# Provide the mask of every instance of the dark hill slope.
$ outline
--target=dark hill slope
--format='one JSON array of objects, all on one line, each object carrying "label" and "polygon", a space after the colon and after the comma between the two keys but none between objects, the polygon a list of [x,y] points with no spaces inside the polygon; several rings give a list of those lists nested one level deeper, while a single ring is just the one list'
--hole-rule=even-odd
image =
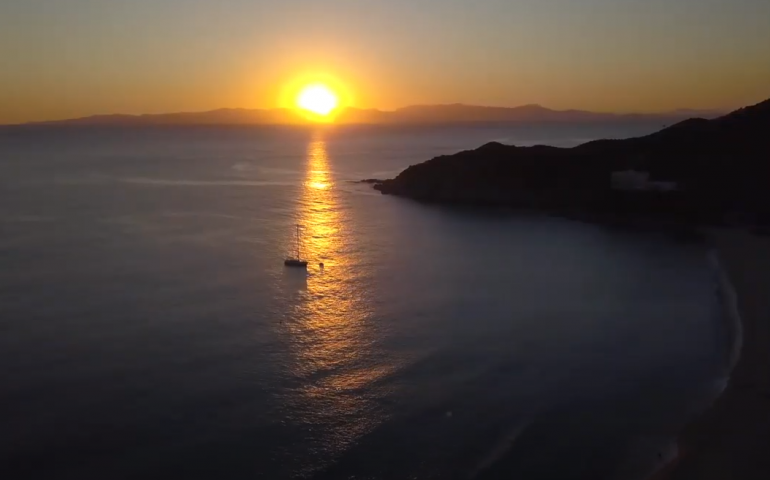
[{"label": "dark hill slope", "polygon": [[[770,100],[712,120],[696,119],[686,120],[648,136],[621,140],[598,140],[568,149],[542,146],[520,147],[491,143],[474,150],[439,157],[408,168],[395,178],[375,185],[382,192],[435,203],[496,205],[603,213],[620,213],[642,215],[666,215],[689,219],[715,221],[731,211],[763,217],[770,211]],[[611,188],[612,173],[630,169],[648,171],[653,179],[678,182],[679,190],[675,192],[619,192]]]}]

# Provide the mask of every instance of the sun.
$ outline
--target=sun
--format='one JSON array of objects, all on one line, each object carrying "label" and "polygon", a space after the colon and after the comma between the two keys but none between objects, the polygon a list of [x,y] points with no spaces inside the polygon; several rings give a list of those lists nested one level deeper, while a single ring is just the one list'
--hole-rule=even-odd
[{"label": "sun", "polygon": [[337,108],[339,103],[339,97],[329,87],[323,84],[310,84],[301,89],[296,99],[296,105],[301,109],[322,116],[327,116]]}]

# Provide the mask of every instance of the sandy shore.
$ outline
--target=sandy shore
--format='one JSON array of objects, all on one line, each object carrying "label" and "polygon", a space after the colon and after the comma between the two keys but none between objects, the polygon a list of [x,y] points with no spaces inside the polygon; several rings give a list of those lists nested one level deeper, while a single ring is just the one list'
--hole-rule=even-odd
[{"label": "sandy shore", "polygon": [[742,322],[743,340],[739,358],[725,390],[710,409],[684,429],[679,439],[679,458],[653,476],[654,480],[706,479],[770,479],[770,238],[755,236],[743,231],[717,231],[710,234],[717,249],[720,264],[726,272],[737,296],[737,306]]}]

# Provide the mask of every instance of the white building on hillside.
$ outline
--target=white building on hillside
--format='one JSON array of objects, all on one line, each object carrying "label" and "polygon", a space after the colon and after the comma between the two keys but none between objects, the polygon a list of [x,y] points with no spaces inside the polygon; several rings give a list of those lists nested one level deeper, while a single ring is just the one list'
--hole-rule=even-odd
[{"label": "white building on hillside", "polygon": [[633,191],[674,191],[678,189],[677,183],[672,181],[651,181],[649,172],[633,170],[626,170],[611,173],[611,187],[616,190]]}]

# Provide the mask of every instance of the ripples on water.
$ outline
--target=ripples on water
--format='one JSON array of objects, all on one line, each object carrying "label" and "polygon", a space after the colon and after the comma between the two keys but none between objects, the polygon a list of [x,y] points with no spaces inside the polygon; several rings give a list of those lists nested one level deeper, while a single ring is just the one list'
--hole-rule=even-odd
[{"label": "ripples on water", "polygon": [[[159,475],[175,478],[632,478],[653,464],[659,448],[706,393],[720,359],[719,310],[705,253],[699,246],[676,244],[661,236],[620,231],[539,216],[458,211],[383,197],[352,179],[391,176],[411,163],[504,137],[518,143],[574,144],[577,138],[630,135],[638,130],[497,127],[470,128],[293,130],[275,129],[41,130],[4,132],[0,139],[0,373],[3,379],[0,449],[7,478],[133,478]],[[294,224],[303,225],[302,254],[311,261],[307,272],[284,268],[281,261],[293,246]]]}]

